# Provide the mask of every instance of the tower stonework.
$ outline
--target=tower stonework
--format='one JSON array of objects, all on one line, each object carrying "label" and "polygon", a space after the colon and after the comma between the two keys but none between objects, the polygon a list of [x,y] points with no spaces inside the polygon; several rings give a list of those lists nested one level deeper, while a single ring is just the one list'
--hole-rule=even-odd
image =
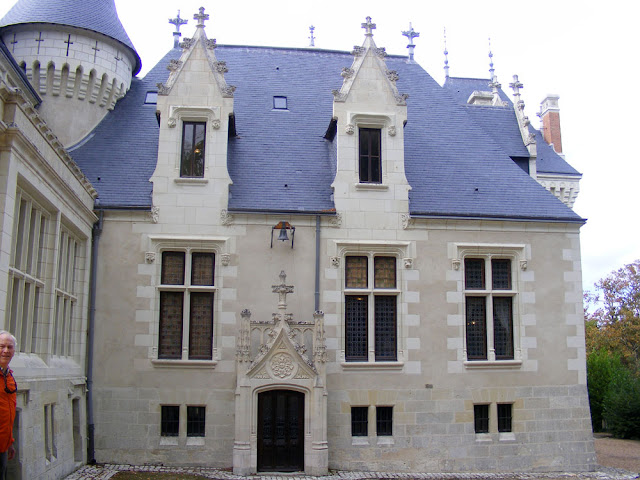
[{"label": "tower stonework", "polygon": [[20,0],[0,22],[0,35],[42,99],[40,113],[65,146],[70,147],[86,136],[129,90],[132,77],[140,71],[141,62],[117,16],[114,0],[96,0],[80,4],[74,9],[64,8],[61,1],[40,2],[33,0]]}]

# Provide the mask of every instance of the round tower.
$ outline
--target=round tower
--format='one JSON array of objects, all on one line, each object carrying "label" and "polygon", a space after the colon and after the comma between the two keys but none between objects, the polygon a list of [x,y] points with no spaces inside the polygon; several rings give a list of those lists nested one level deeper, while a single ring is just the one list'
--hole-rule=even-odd
[{"label": "round tower", "polygon": [[132,77],[140,71],[141,61],[118,17],[114,0],[19,0],[0,22],[0,36],[43,100],[39,111],[56,135],[66,147],[72,146],[86,136],[129,89]]}]

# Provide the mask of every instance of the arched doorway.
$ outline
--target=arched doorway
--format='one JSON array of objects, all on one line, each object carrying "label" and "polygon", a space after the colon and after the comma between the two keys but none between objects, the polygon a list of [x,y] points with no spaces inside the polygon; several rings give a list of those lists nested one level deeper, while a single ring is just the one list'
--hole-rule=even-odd
[{"label": "arched doorway", "polygon": [[269,390],[258,394],[257,471],[278,471],[283,472],[304,471],[304,393],[290,390]]}]

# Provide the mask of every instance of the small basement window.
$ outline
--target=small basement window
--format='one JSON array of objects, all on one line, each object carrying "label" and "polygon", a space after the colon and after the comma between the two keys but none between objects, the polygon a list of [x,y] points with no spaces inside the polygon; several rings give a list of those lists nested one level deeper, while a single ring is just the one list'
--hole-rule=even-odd
[{"label": "small basement window", "polygon": [[147,104],[157,104],[157,99],[158,93],[155,91],[150,91],[146,93],[146,95],[144,103]]},{"label": "small basement window", "polygon": [[274,96],[273,99],[273,109],[282,110],[286,110],[288,109],[287,104],[287,97],[285,96]]}]

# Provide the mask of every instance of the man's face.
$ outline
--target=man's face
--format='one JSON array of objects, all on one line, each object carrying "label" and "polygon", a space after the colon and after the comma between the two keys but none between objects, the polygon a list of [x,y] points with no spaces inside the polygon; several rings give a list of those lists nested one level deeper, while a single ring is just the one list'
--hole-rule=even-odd
[{"label": "man's face", "polygon": [[9,336],[5,335],[0,335],[0,366],[2,369],[6,369],[14,355],[15,351],[15,347],[13,341]]}]

